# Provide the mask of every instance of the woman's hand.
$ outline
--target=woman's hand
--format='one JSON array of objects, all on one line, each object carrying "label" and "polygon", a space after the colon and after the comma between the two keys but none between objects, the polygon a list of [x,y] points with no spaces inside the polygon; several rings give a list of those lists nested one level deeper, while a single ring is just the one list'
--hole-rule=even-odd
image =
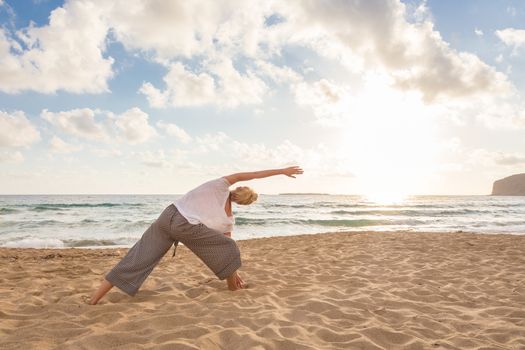
[{"label": "woman's hand", "polygon": [[241,277],[239,273],[237,273],[236,279],[236,283],[238,287],[238,288],[242,289],[246,287],[246,283],[244,281]]},{"label": "woman's hand", "polygon": [[290,167],[282,169],[282,174],[287,176],[290,177],[295,178],[297,177],[293,175],[298,175],[303,174],[303,169],[298,166],[294,166]]},{"label": "woman's hand", "polygon": [[227,281],[228,289],[232,291],[245,288],[246,286],[245,282],[244,281],[240,276],[238,272],[234,272],[233,274],[227,277]]}]

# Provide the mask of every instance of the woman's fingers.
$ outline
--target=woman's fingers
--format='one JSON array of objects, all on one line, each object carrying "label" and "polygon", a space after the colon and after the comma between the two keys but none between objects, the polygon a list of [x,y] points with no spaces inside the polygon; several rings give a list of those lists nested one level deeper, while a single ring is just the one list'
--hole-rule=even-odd
[{"label": "woman's fingers", "polygon": [[301,174],[303,174],[303,169],[298,166],[293,166],[285,169],[284,174],[289,177],[296,178],[294,175]]},{"label": "woman's fingers", "polygon": [[237,274],[236,279],[236,283],[237,287],[242,288],[244,288],[245,284],[245,283],[239,274]]}]

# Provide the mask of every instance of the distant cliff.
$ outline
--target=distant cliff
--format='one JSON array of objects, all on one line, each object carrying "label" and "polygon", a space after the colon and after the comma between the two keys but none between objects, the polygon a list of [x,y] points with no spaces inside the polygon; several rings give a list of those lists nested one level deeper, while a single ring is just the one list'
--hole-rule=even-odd
[{"label": "distant cliff", "polygon": [[525,173],[521,173],[523,174],[518,174],[514,175],[495,181],[493,185],[492,195],[504,195],[525,196]]}]

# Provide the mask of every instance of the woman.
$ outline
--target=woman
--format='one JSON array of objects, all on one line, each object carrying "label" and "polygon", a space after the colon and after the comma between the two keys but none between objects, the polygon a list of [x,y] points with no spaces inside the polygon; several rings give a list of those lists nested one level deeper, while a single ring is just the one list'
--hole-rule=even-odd
[{"label": "woman", "polygon": [[242,205],[252,204],[257,198],[257,194],[250,187],[238,187],[230,192],[229,186],[241,181],[246,181],[278,175],[284,175],[295,178],[294,175],[303,174],[301,167],[294,166],[289,168],[238,173],[209,181],[192,190],[166,208],[159,217],[145,232],[140,240],[129,250],[127,254],[106,276],[101,285],[93,295],[89,303],[95,305],[114,285],[131,296],[135,295],[144,281],[172,245],[176,247],[179,241],[185,245],[203,261],[215,274],[221,280],[226,279],[228,288],[233,291],[244,288],[245,284],[237,271],[241,267],[240,251],[231,236],[234,221],[231,206],[232,202]]}]

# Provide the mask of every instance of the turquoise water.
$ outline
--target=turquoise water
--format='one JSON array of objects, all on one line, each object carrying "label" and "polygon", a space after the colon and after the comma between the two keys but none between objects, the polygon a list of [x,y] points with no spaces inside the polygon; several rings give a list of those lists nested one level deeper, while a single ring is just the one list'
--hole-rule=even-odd
[{"label": "turquoise water", "polygon": [[[414,196],[400,202],[383,204],[371,201],[361,196],[327,195],[261,195],[258,202],[250,206],[238,206],[233,209],[236,220],[233,238],[241,239],[334,231],[362,231],[366,230],[385,231],[409,230],[414,231],[460,231],[483,233],[502,233],[525,234],[525,197],[475,196]],[[33,195],[29,196],[0,196],[0,246],[15,247],[60,247],[131,246],[157,217],[163,209],[179,196],[175,195]]]}]

